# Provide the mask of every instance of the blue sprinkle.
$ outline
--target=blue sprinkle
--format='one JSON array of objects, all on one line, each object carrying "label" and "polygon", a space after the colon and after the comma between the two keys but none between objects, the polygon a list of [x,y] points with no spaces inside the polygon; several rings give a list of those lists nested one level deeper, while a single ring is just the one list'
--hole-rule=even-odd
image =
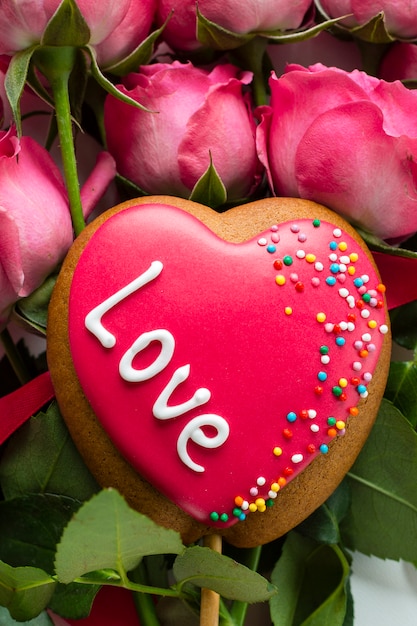
[{"label": "blue sprinkle", "polygon": [[266,250],[270,253],[272,254],[276,252],[276,246],[272,244],[271,244],[267,246]]},{"label": "blue sprinkle", "polygon": [[287,420],[290,422],[295,422],[297,418],[297,417],[296,413],[292,412],[289,412],[287,415]]},{"label": "blue sprinkle", "polygon": [[318,379],[323,382],[327,379],[327,373],[322,371],[319,371],[317,377],[318,375]]},{"label": "blue sprinkle", "polygon": [[336,283],[336,279],[337,278],[330,276],[326,278],[326,283],[330,286],[334,286]]},{"label": "blue sprinkle", "polygon": [[320,449],[319,447],[321,453],[325,454],[327,453],[329,449],[327,445],[325,444],[320,445]]},{"label": "blue sprinkle", "polygon": [[337,250],[338,244],[334,241],[333,241],[329,243],[329,246],[332,251]]},{"label": "blue sprinkle", "polygon": [[336,345],[341,346],[345,345],[346,341],[343,337],[338,336],[335,341],[336,343]]},{"label": "blue sprinkle", "polygon": [[366,386],[362,384],[361,384],[357,386],[357,390],[359,394],[366,392]]},{"label": "blue sprinkle", "polygon": [[364,284],[362,278],[361,278],[357,277],[359,278],[355,278],[353,282],[356,287],[360,287]]},{"label": "blue sprinkle", "polygon": [[340,270],[339,264],[335,263],[332,263],[330,267],[330,271],[334,274],[338,273]]},{"label": "blue sprinkle", "polygon": [[246,518],[246,514],[242,512],[239,516],[239,518],[238,516],[239,521],[244,521]]}]

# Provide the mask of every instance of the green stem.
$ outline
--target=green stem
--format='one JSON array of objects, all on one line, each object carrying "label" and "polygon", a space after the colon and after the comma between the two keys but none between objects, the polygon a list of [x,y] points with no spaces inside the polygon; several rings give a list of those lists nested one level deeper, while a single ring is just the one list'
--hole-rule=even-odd
[{"label": "green stem", "polygon": [[[248,603],[240,601],[234,601],[231,607],[230,612],[231,619],[234,626],[244,626],[246,615],[248,608]],[[251,549],[246,550],[245,558],[243,564],[247,567],[253,571],[257,571],[261,554],[262,546],[258,546]]]},{"label": "green stem", "polygon": [[267,103],[268,98],[267,89],[267,82],[264,75],[264,62],[266,50],[268,43],[267,38],[256,36],[232,52],[237,59],[242,68],[249,70],[253,73],[252,89],[255,106],[263,105]]},{"label": "green stem", "polygon": [[26,364],[16,346],[7,328],[0,332],[0,341],[3,346],[4,350],[13,370],[17,377],[21,385],[23,385],[31,380],[31,376]]},{"label": "green stem", "polygon": [[[155,605],[154,601],[151,595],[146,593],[136,592],[133,595],[134,602],[141,626],[160,626],[160,623],[156,614]],[[137,583],[146,584],[147,577],[144,563],[143,560],[131,574],[132,580]]]},{"label": "green stem", "polygon": [[68,81],[76,59],[77,49],[69,46],[56,47],[52,46],[45,46],[35,51],[34,62],[48,80],[51,87],[54,99],[56,119],[64,172],[74,230],[77,236],[86,227],[82,209],[75,151],[69,94]]}]

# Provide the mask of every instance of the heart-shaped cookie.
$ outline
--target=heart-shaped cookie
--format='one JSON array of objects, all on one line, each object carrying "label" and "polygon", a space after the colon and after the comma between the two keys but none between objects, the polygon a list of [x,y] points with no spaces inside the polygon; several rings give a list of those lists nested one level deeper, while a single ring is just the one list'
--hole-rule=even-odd
[{"label": "heart-shaped cookie", "polygon": [[[235,543],[249,545],[248,537],[260,523],[268,531],[262,542],[282,533],[273,520],[288,517],[288,506],[282,496],[302,477],[310,472],[310,495],[299,491],[296,509],[289,517],[297,523],[325,499],[351,465],[372,424],[383,389],[387,367],[386,348],[388,331],[383,287],[370,258],[355,232],[337,217],[311,202],[270,200],[239,207],[221,216],[202,206],[166,198],[147,198],[115,208],[87,229],[77,241],[62,271],[51,307],[49,361],[59,403],[77,444],[99,481],[106,485],[123,486],[123,466],[130,466],[128,482],[139,476],[163,497],[156,502],[139,488],[136,506],[163,523],[178,528],[176,519],[167,518],[166,502],[173,503],[181,519],[190,519],[191,533],[202,534],[207,527],[223,533]],[[65,372],[69,363],[76,392],[57,371],[56,338],[66,334]],[[108,449],[115,448],[118,461],[114,467]]]}]

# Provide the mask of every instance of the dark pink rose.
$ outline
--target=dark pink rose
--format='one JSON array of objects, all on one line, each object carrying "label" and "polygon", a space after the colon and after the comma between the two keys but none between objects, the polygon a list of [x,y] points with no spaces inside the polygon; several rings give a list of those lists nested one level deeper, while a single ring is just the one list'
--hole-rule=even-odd
[{"label": "dark pink rose", "polygon": [[388,81],[413,79],[417,79],[417,47],[415,44],[399,42],[396,42],[389,47],[387,52],[384,56],[380,65],[378,74],[380,78]]},{"label": "dark pink rose", "polygon": [[0,329],[6,324],[12,306],[20,298],[28,295],[39,286],[63,258],[72,242],[73,234],[66,191],[60,172],[47,151],[30,137],[24,136],[19,141],[13,130],[0,131]]},{"label": "dark pink rose", "polygon": [[196,36],[196,8],[198,3],[198,8],[202,15],[211,21],[226,29],[236,33],[248,33],[258,31],[268,31],[285,30],[298,28],[312,3],[311,0],[295,0],[291,2],[284,0],[253,0],[249,2],[242,2],[238,0],[199,0],[197,4],[195,0],[159,0],[157,12],[157,21],[159,25],[163,24],[170,14],[174,11],[164,32],[163,36],[167,43],[175,49],[184,50],[192,50],[200,46]]},{"label": "dark pink rose", "polygon": [[388,83],[356,70],[350,73],[318,64],[310,67],[290,66],[285,74],[279,78],[274,74],[270,79],[271,95],[270,107],[261,108],[262,121],[258,130],[258,153],[267,170],[271,188],[276,195],[302,197],[322,203],[381,238],[405,238],[417,230],[417,115],[417,93],[406,88],[400,82]]},{"label": "dark pink rose", "polygon": [[[148,34],[153,20],[157,0],[99,0],[77,0],[78,6],[91,32],[90,44],[97,50],[99,63],[105,67],[117,62],[136,48]],[[40,42],[44,31],[47,24],[61,3],[61,0],[1,0],[0,25],[0,54],[12,55],[17,52]]]},{"label": "dark pink rose", "polygon": [[226,188],[229,200],[241,199],[251,193],[259,182],[260,165],[256,155],[255,142],[255,127],[247,95],[243,95],[243,88],[251,82],[252,75],[231,65],[218,65],[212,71],[196,68],[190,63],[175,62],[171,64],[155,64],[142,67],[140,73],[128,75],[119,89],[153,112],[142,111],[111,96],[107,97],[105,105],[105,125],[109,152],[114,156],[119,173],[132,181],[147,193],[167,194],[188,197],[194,186],[210,165],[210,153],[214,165]]}]

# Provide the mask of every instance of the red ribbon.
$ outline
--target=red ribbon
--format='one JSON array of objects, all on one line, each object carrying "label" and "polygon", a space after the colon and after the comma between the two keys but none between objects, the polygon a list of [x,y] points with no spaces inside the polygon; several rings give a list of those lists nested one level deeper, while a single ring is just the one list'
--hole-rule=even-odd
[{"label": "red ribbon", "polygon": [[104,586],[98,593],[94,601],[89,617],[77,620],[69,619],[63,619],[51,612],[49,614],[55,626],[140,626],[131,592],[121,588],[108,586]]},{"label": "red ribbon", "polygon": [[[54,391],[48,371],[12,393],[0,399],[0,445],[20,426],[54,397]],[[401,305],[417,300],[417,257],[406,257],[376,252],[372,253],[380,273],[382,282],[386,287],[387,304],[389,309],[393,309]]]},{"label": "red ribbon", "polygon": [[24,423],[54,397],[54,390],[49,372],[46,372],[8,395],[0,399],[0,445]]}]

